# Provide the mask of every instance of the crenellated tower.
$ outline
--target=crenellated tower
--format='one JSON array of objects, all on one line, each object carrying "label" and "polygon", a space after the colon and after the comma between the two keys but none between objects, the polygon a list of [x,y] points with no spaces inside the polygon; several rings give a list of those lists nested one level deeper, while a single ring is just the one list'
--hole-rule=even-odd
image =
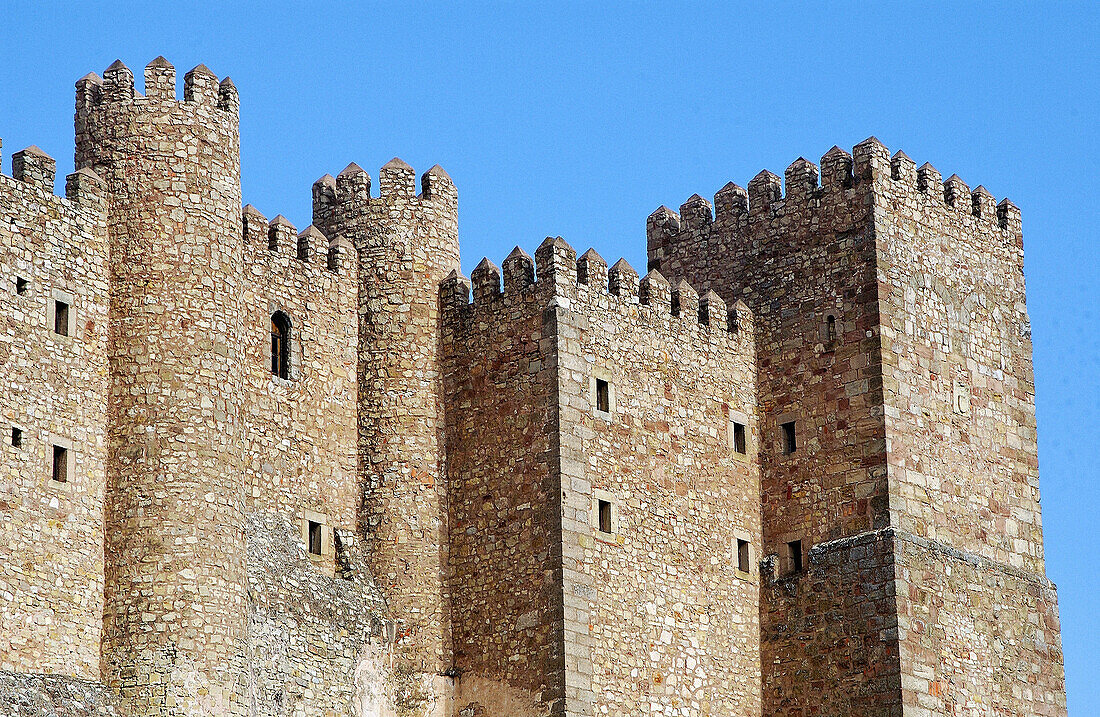
[{"label": "crenellated tower", "polygon": [[[677,213],[661,207],[648,218],[649,264],[674,280],[681,277],[751,306],[756,319],[759,405],[764,415],[761,451],[765,578],[760,596],[764,715],[810,713],[858,715],[955,714],[961,709],[1033,714],[1065,714],[1055,589],[1044,574],[1038,489],[1031,353],[1023,283],[1019,211],[1006,199],[997,206],[989,192],[921,166],[870,137],[849,153],[836,146],[822,157],[820,168],[800,157],[781,177],[763,170],[744,189],[728,183],[710,203],[696,194]],[[963,659],[947,656],[951,646],[970,645]],[[1026,695],[1011,686],[1027,683]]]},{"label": "crenellated tower", "polygon": [[334,179],[326,175],[314,185],[314,224],[328,235],[352,241],[359,255],[359,476],[363,498],[359,529],[366,540],[369,565],[396,618],[399,667],[411,681],[406,695],[409,702],[439,698],[449,690],[449,680],[441,674],[450,668],[450,614],[445,587],[447,529],[443,456],[443,413],[440,344],[439,284],[447,273],[459,266],[456,189],[448,174],[436,165],[421,177],[421,193],[417,195],[415,172],[410,166],[395,157],[379,173],[380,196],[372,197],[370,175],[352,163]]},{"label": "crenellated tower", "polygon": [[108,67],[102,79],[91,73],[76,84],[76,168],[93,168],[107,183],[110,260],[108,455],[107,466],[103,678],[137,715],[246,713],[241,689],[247,620],[240,421],[243,367],[241,345],[242,238],[237,93],[230,79],[221,82],[202,64],[185,75],[183,100],[175,96],[175,69],[161,57],[145,68],[145,96],[135,91],[133,73],[119,61]]}]

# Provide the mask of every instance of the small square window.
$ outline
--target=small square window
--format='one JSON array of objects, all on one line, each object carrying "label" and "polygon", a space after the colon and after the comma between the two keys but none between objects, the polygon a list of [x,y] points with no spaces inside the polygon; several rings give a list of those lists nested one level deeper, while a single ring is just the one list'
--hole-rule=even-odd
[{"label": "small square window", "polygon": [[796,540],[786,543],[787,574],[800,573],[803,569],[803,563],[802,540]]},{"label": "small square window", "polygon": [[610,534],[612,533],[612,525],[611,502],[603,499],[597,501],[598,525],[599,532]]},{"label": "small square window", "polygon": [[746,428],[745,424],[737,422],[733,422],[733,435],[734,451],[739,454],[747,454],[746,432]]},{"label": "small square window", "polygon": [[596,407],[597,411],[606,413],[610,411],[610,390],[608,380],[596,378]]},{"label": "small square window", "polygon": [[64,447],[57,445],[53,445],[53,457],[52,480],[56,482],[63,483],[67,482],[68,478],[68,450]]},{"label": "small square window", "polygon": [[750,559],[749,542],[741,539],[737,539],[737,567],[738,571],[746,573],[750,572]]},{"label": "small square window", "polygon": [[28,280],[22,277],[16,277],[15,284],[15,290],[17,295],[25,295],[27,292],[29,284]]},{"label": "small square window", "polygon": [[23,437],[23,429],[13,426],[11,430],[11,446],[18,448],[22,447]]},{"label": "small square window", "polygon": [[54,323],[54,333],[63,336],[69,336],[69,312],[70,308],[68,303],[60,300],[55,300]]},{"label": "small square window", "polygon": [[322,528],[320,523],[315,521],[308,521],[308,547],[309,553],[319,556],[322,555]]},{"label": "small square window", "polygon": [[795,422],[791,421],[781,425],[783,444],[783,454],[791,454],[796,452],[797,448],[796,432],[795,427]]}]

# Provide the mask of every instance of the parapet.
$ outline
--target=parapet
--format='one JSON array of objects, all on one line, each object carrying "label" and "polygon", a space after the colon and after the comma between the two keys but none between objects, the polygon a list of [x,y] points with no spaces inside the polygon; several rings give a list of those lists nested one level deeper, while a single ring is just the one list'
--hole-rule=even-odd
[{"label": "parapet", "polygon": [[299,232],[293,224],[281,214],[268,221],[253,205],[247,205],[242,208],[242,224],[246,247],[253,256],[261,257],[266,261],[280,261],[290,266],[298,266],[303,269],[309,266],[337,275],[346,276],[352,273],[355,267],[353,250],[347,241],[339,237],[330,238],[316,226],[311,225]]},{"label": "parapet", "polygon": [[703,230],[713,224],[746,228],[754,222],[766,222],[781,214],[804,207],[816,208],[831,202],[860,200],[869,192],[885,190],[921,201],[933,212],[938,206],[943,214],[999,230],[1009,236],[1020,236],[1020,211],[1006,198],[998,204],[987,190],[980,186],[973,190],[955,174],[944,181],[933,166],[926,164],[918,169],[913,161],[901,151],[890,157],[887,148],[873,136],[853,147],[852,154],[834,145],[821,159],[820,168],[801,156],[784,171],[784,179],[764,169],[748,183],[748,190],[730,182],[714,196],[713,205],[697,194],[685,201],[678,213],[662,205],[648,217],[647,226],[650,247],[660,246],[680,235]]},{"label": "parapet", "polygon": [[[165,58],[159,56],[147,65],[144,71],[145,95],[136,91],[134,73],[118,59],[104,71],[102,78],[94,73],[86,75],[76,82],[76,104],[78,113],[104,103],[126,103],[138,100],[150,103],[174,103],[178,101],[176,90],[176,70]],[[207,106],[237,117],[239,111],[239,97],[234,84],[228,77],[219,82],[217,77],[204,65],[200,64],[185,74],[184,78],[182,103],[198,106]]]},{"label": "parapet", "polygon": [[372,177],[353,161],[337,175],[326,174],[314,182],[312,189],[314,225],[331,232],[356,214],[373,207],[386,208],[399,203],[428,204],[453,214],[457,209],[457,191],[453,182],[445,170],[436,164],[420,176],[420,193],[416,191],[416,171],[401,159],[394,157],[379,170],[378,195],[372,196]]},{"label": "parapet", "polygon": [[[655,269],[642,278],[624,259],[618,260],[609,270],[606,261],[592,248],[577,257],[576,251],[560,237],[548,237],[536,250],[534,258],[517,246],[502,263],[503,270],[487,258],[481,260],[468,279],[454,270],[441,283],[440,294],[445,317],[468,316],[504,309],[518,302],[536,300],[545,308],[553,305],[575,309],[584,304],[597,311],[628,314],[640,322],[661,323],[683,330],[707,333],[715,338],[739,334],[750,324],[752,319],[747,306],[740,301],[731,311],[712,290],[702,295],[685,281],[674,287]],[[745,335],[751,341],[751,329]]]},{"label": "parapet", "polygon": [[102,215],[106,210],[106,185],[96,172],[88,168],[78,170],[66,177],[64,200],[53,193],[56,177],[56,161],[36,146],[32,145],[12,155],[12,172],[11,179],[17,181],[9,187],[36,190],[40,196],[46,195],[62,205],[67,200],[74,208],[87,209]]}]

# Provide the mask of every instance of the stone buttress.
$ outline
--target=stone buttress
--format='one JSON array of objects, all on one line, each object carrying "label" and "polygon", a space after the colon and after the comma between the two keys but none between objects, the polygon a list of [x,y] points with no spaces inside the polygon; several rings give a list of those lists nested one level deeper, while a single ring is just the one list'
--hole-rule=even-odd
[{"label": "stone buttress", "polygon": [[247,621],[245,595],[244,483],[240,451],[242,376],[241,306],[243,251],[239,165],[238,100],[235,88],[201,65],[185,75],[183,100],[175,98],[175,70],[160,57],[145,68],[145,97],[135,92],[133,73],[118,61],[100,79],[92,74],[77,82],[76,167],[93,169],[106,180],[111,261],[109,348],[110,363],[103,666],[104,681],[124,698],[133,715],[247,713],[241,689]]}]

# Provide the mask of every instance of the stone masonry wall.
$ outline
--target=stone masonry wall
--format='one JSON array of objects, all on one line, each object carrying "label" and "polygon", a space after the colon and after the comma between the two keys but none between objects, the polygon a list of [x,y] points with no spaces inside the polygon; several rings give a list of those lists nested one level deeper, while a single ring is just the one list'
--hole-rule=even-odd
[{"label": "stone masonry wall", "polygon": [[1007,200],[995,207],[993,198],[982,186],[972,191],[955,175],[942,184],[937,170],[926,164],[920,170],[901,152],[888,161],[886,148],[879,145],[874,177],[876,224],[880,247],[878,270],[882,287],[883,363],[893,522],[904,530],[1019,568],[1042,574],[1043,562],[1031,340],[1024,291],[1022,236],[1019,211]]},{"label": "stone masonry wall", "polygon": [[398,622],[396,659],[407,686],[400,708],[441,714],[447,703],[451,681],[442,673],[450,667],[451,630],[445,579],[448,540],[443,465],[444,426],[442,394],[439,286],[445,275],[459,265],[456,188],[448,175],[437,165],[421,176],[421,193],[417,195],[414,169],[395,157],[379,173],[380,197],[370,197],[370,176],[353,163],[336,178],[324,177],[314,185],[314,224],[328,236],[343,238],[357,247],[359,264],[359,335],[358,396],[360,489],[363,499],[359,522],[369,566]]},{"label": "stone masonry wall", "polygon": [[[98,680],[103,606],[103,504],[106,456],[107,368],[107,245],[104,185],[87,170],[69,176],[66,199],[53,196],[55,162],[34,147],[16,154],[14,178],[0,176],[0,383],[3,387],[0,417],[0,670],[47,673]],[[52,480],[53,446],[68,448],[68,474],[63,484]],[[70,305],[65,337],[54,332],[54,302],[60,299]],[[13,440],[13,429],[21,432],[20,441]]]},{"label": "stone masonry wall", "polygon": [[[754,311],[759,361],[759,400],[765,420],[762,442],[763,529],[766,553],[779,553],[785,543],[801,539],[805,547],[887,525],[888,518],[874,242],[865,187],[854,180],[852,156],[835,147],[822,160],[821,183],[818,187],[818,167],[800,158],[786,170],[786,194],[777,175],[763,171],[749,183],[748,191],[729,183],[715,197],[715,210],[697,194],[682,206],[679,216],[662,207],[648,219],[650,264],[676,281],[683,277],[702,288],[712,288],[728,302],[742,300]],[[796,451],[785,453],[780,424],[795,422]],[[864,159],[857,146],[857,166]]]},{"label": "stone masonry wall", "polygon": [[136,92],[132,71],[117,61],[100,78],[91,74],[77,83],[76,167],[92,167],[108,184],[110,251],[110,371],[105,549],[104,681],[124,698],[126,714],[244,713],[245,643],[247,624],[244,518],[245,479],[241,467],[243,379],[244,367],[241,306],[244,262],[239,169],[238,98],[233,85],[200,65],[185,75],[183,101],[176,98],[175,69],[160,57],[145,69],[145,96]]},{"label": "stone masonry wall", "polygon": [[898,611],[896,598],[894,542],[892,531],[885,529],[816,545],[809,551],[804,572],[783,576],[776,574],[773,556],[765,563],[762,593],[762,654],[768,666],[763,678],[764,714],[796,717],[866,715],[878,717],[900,717],[903,713],[898,635]]},{"label": "stone masonry wall", "polygon": [[1004,566],[954,548],[899,531],[896,542],[898,622],[905,715],[916,717],[946,717],[950,715],[1026,715],[1064,717],[1067,713],[1057,598],[1053,585],[1041,576]]},{"label": "stone masonry wall", "polygon": [[[590,250],[578,262],[579,285],[566,322],[574,332],[558,331],[563,436],[568,435],[566,416],[573,418],[584,478],[563,484],[563,555],[581,577],[565,581],[565,592],[587,616],[594,714],[735,715],[760,715],[759,576],[755,565],[761,545],[760,498],[753,319],[744,304],[736,305],[732,322],[725,304],[712,292],[701,298],[684,282],[671,291],[659,274],[651,274],[640,287],[637,274],[622,260],[609,271],[601,258]],[[746,425],[746,455],[734,451],[731,420]],[[611,411],[599,411],[594,378],[608,381]],[[611,534],[599,530],[599,500],[611,502]],[[738,570],[738,538],[749,543],[748,571]]]},{"label": "stone masonry wall", "polygon": [[[486,259],[472,273],[474,306],[467,306],[469,287],[457,275],[444,284],[444,307],[450,307],[458,364],[447,372],[461,390],[448,396],[459,428],[451,445],[455,635],[466,635],[465,610],[476,647],[491,644],[488,660],[465,657],[478,676],[488,675],[543,699],[542,709],[573,715],[654,711],[682,714],[759,714],[758,579],[755,569],[737,571],[737,538],[750,542],[754,555],[760,544],[752,320],[743,304],[738,307],[739,330],[730,334],[727,307],[712,293],[701,303],[689,286],[671,290],[659,273],[640,279],[623,261],[611,269],[592,251],[580,257],[560,239],[548,239],[536,253],[536,262],[518,248],[503,263],[504,291],[500,290],[500,271]],[[561,642],[563,666],[551,645],[533,675],[518,644],[535,644],[534,655],[543,656],[546,637]],[[515,554],[545,555],[543,532],[547,527],[560,532],[552,539],[549,564],[514,565]],[[740,457],[732,449],[731,420],[747,424],[750,453]],[[533,679],[545,671],[565,688],[563,704],[545,698],[556,693]],[[610,412],[595,411],[596,378],[609,382]],[[597,518],[600,499],[611,503],[613,531],[601,534]],[[550,460],[541,460],[545,443],[531,436],[551,429]],[[503,714],[493,709],[483,689],[476,703],[488,714]],[[539,400],[552,402],[550,416],[539,409]],[[543,515],[545,505],[561,515]],[[461,674],[459,695],[469,679]]]},{"label": "stone masonry wall", "polygon": [[562,652],[560,573],[560,496],[554,473],[556,380],[551,360],[554,338],[545,334],[543,315],[548,296],[526,279],[533,279],[532,259],[518,248],[505,262],[505,292],[500,289],[501,271],[486,259],[474,270],[474,303],[470,303],[470,282],[454,273],[443,284],[444,387],[447,406],[447,468],[451,534],[449,572],[456,678],[456,714],[529,716],[550,714],[561,708]]},{"label": "stone masonry wall", "polygon": [[[244,302],[246,394],[243,411],[245,442],[243,468],[250,481],[249,514],[262,513],[291,521],[294,540],[305,544],[306,519],[322,524],[322,555],[313,557],[319,568],[331,575],[335,569],[334,528],[354,531],[360,498],[356,476],[357,447],[356,386],[357,348],[357,265],[352,248],[345,243],[332,243],[313,226],[299,233],[281,215],[270,222],[249,205],[244,210],[246,298]],[[291,320],[289,381],[273,374],[271,360],[271,317],[279,310]]]}]

